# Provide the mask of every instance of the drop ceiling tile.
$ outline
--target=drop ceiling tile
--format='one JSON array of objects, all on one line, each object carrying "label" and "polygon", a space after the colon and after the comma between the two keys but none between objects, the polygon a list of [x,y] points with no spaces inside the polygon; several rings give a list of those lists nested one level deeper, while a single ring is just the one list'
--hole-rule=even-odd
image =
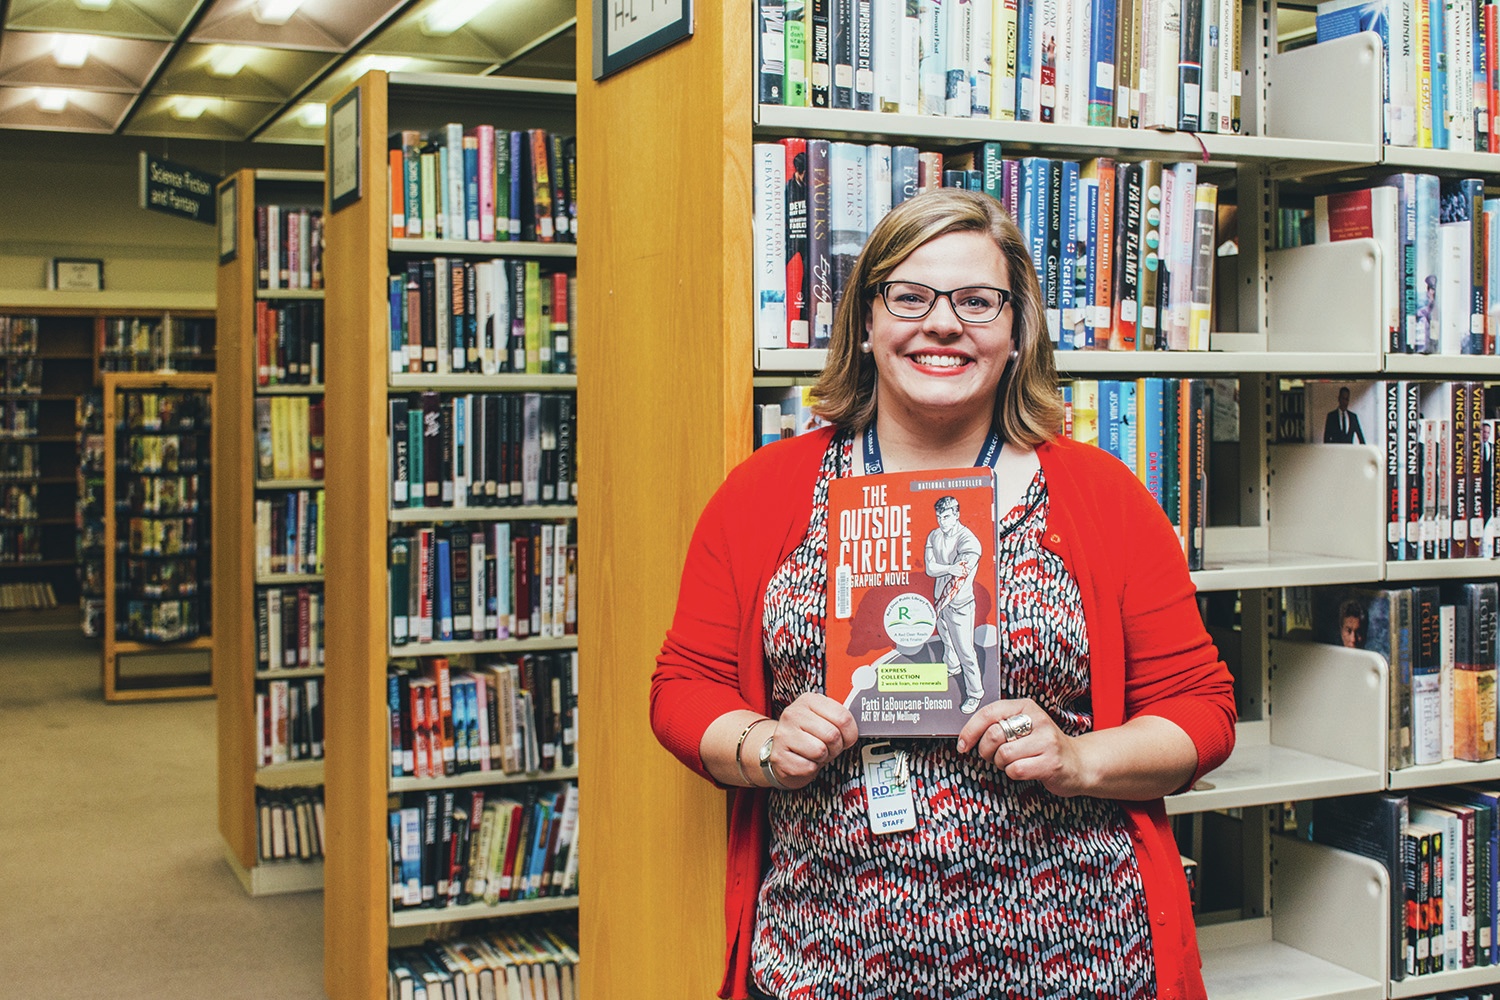
[{"label": "drop ceiling tile", "polygon": [[182,31],[202,0],[115,0],[106,11],[83,10],[74,0],[11,0],[5,22],[6,29],[21,31],[68,31],[170,42]]},{"label": "drop ceiling tile", "polygon": [[[575,6],[571,0],[422,0],[398,20],[371,39],[367,51],[379,54],[446,57],[503,63],[518,53],[547,38],[575,19]],[[467,23],[448,34],[431,34],[430,19],[448,14],[456,5],[461,10],[475,12]]]},{"label": "drop ceiling tile", "polygon": [[42,109],[36,100],[41,87],[0,87],[0,128],[34,129],[58,131],[111,133],[115,130],[130,105],[132,95],[83,91],[69,91],[66,107],[62,111],[50,112]]},{"label": "drop ceiling tile", "polygon": [[279,143],[322,146],[325,140],[325,124],[309,124],[300,105],[280,116],[256,136],[257,142]]},{"label": "drop ceiling tile", "polygon": [[576,63],[576,26],[568,29],[504,64],[501,71],[504,75],[536,78],[574,80]]},{"label": "drop ceiling tile", "polygon": [[[155,90],[162,93],[198,95],[242,99],[285,102],[300,90],[336,57],[326,53],[260,47],[189,43],[182,46],[157,81]],[[226,59],[243,59],[243,67],[231,76],[215,76],[214,67]]]},{"label": "drop ceiling tile", "polygon": [[[169,49],[169,43],[69,33],[35,32],[12,32],[5,35],[0,50],[0,85],[16,86],[35,85],[54,87],[134,93],[144,85]],[[74,68],[60,66],[53,54],[59,39],[84,39],[88,47],[87,59],[81,66]]]},{"label": "drop ceiling tile", "polygon": [[[265,102],[175,94],[149,97],[142,99],[124,134],[236,140],[246,139],[258,125],[276,112],[279,106],[276,102]],[[180,110],[185,104],[202,106],[202,112],[195,118],[181,117]]]},{"label": "drop ceiling tile", "polygon": [[327,103],[371,69],[382,69],[388,72],[415,73],[443,73],[470,76],[484,75],[493,65],[489,63],[479,62],[468,63],[430,58],[392,57],[369,55],[352,58],[304,96],[305,100]]},{"label": "drop ceiling tile", "polygon": [[398,0],[305,0],[284,25],[263,24],[255,18],[258,0],[215,0],[188,40],[203,43],[214,42],[336,52],[344,52],[403,3]]}]

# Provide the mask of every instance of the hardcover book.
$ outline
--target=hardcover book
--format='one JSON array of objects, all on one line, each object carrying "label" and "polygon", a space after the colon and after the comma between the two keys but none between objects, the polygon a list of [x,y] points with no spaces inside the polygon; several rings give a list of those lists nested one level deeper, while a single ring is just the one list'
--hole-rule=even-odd
[{"label": "hardcover book", "polygon": [[998,696],[994,537],[995,484],[992,470],[981,467],[865,476],[836,480],[830,485],[826,693],[851,708],[863,736],[938,737],[956,735],[974,709]]}]

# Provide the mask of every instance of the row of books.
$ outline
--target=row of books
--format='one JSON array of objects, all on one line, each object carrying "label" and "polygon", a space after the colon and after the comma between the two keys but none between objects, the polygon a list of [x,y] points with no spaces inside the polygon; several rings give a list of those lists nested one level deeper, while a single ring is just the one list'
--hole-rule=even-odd
[{"label": "row of books", "polygon": [[508,774],[543,773],[575,765],[578,670],[577,652],[559,650],[480,660],[472,669],[451,668],[446,657],[423,657],[414,664],[399,660],[388,674],[392,777],[438,778],[476,771],[494,771]]},{"label": "row of books", "polygon": [[1500,153],[1500,139],[1492,125],[1491,116],[1498,107],[1495,88],[1500,82],[1500,61],[1496,61],[1497,23],[1494,3],[1457,4],[1414,0],[1331,0],[1317,5],[1316,38],[1319,43],[1362,31],[1378,32],[1383,46],[1383,127],[1387,145]]},{"label": "row of books", "polygon": [[39,432],[39,402],[30,400],[0,400],[0,437],[11,438],[25,438],[37,436]]},{"label": "row of books", "polygon": [[124,550],[133,556],[176,556],[196,553],[198,545],[198,518],[193,515],[180,517],[162,516],[130,517],[127,523]]},{"label": "row of books", "polygon": [[1497,669],[1497,620],[1500,604],[1495,580],[1387,588],[1371,587],[1294,588],[1288,592],[1287,634],[1293,637],[1308,635],[1316,641],[1377,652],[1389,663],[1389,766],[1392,770],[1453,760],[1482,761],[1496,759]]},{"label": "row of books", "polygon": [[257,670],[272,670],[322,667],[325,662],[324,640],[325,624],[323,591],[319,585],[258,587],[255,593]]},{"label": "row of books", "polygon": [[325,816],[323,790],[321,786],[256,788],[258,859],[263,862],[316,860],[324,857]]},{"label": "row of books", "polygon": [[1496,906],[1500,898],[1500,791],[1487,786],[1462,784],[1433,789],[1420,795],[1380,793],[1319,800],[1313,803],[1310,836],[1316,842],[1369,857],[1384,865],[1390,876],[1391,979],[1398,980],[1440,972],[1500,964],[1497,932],[1500,928]]},{"label": "row of books", "polygon": [[265,290],[290,289],[321,289],[323,285],[323,212],[317,208],[272,205],[255,206],[257,288]]},{"label": "row of books", "polygon": [[1134,380],[1080,379],[1063,382],[1064,436],[1103,448],[1131,468],[1178,529],[1190,569],[1202,570],[1208,498],[1208,456],[1212,433],[1215,387],[1210,380],[1149,377]]},{"label": "row of books", "polygon": [[503,1000],[578,1000],[578,954],[576,930],[561,926],[554,928],[531,924],[481,936],[470,935],[442,941],[430,941],[420,948],[397,948],[388,954],[388,984],[391,1000],[445,1000],[464,997]]},{"label": "row of books", "polygon": [[1381,247],[1381,304],[1391,353],[1494,355],[1500,323],[1500,199],[1486,198],[1481,178],[1442,178],[1427,174],[1404,173],[1391,176],[1378,185],[1334,192],[1316,197],[1314,208],[1316,242],[1373,237]]},{"label": "row of books", "polygon": [[35,483],[23,485],[19,484],[11,484],[0,487],[0,518],[7,520],[33,520],[39,516],[38,505],[39,488]]},{"label": "row of books", "polygon": [[38,444],[15,441],[0,440],[0,480],[35,479],[41,475],[41,456]]},{"label": "row of books", "polygon": [[192,474],[199,471],[200,451],[205,458],[208,454],[207,431],[193,431],[186,433],[134,433],[117,436],[117,446],[124,452],[116,464],[121,473],[141,475],[169,474],[173,475]]},{"label": "row of books", "polygon": [[0,562],[37,562],[43,559],[42,537],[40,527],[36,525],[0,525]]},{"label": "row of books", "polygon": [[257,760],[260,767],[279,765],[294,761],[323,759],[324,754],[322,677],[257,681],[255,699],[257,726]]},{"label": "row of books", "polygon": [[418,131],[401,131],[390,137],[391,237],[427,240],[576,242],[577,220],[576,139],[541,129],[507,130],[488,125],[469,126],[452,122],[426,135]]},{"label": "row of books", "polygon": [[573,522],[506,521],[477,525],[461,523],[409,529],[390,538],[391,643],[397,646],[435,642],[537,637],[554,638],[575,634],[577,609],[576,546],[570,542]]},{"label": "row of books", "polygon": [[134,431],[173,431],[206,430],[211,424],[211,415],[207,395],[198,391],[168,390],[159,391],[133,389],[120,394],[119,418],[123,429]]},{"label": "row of books", "polygon": [[324,479],[324,404],[322,397],[278,396],[255,396],[254,407],[256,426],[256,479],[262,481]]},{"label": "row of books", "polygon": [[200,564],[200,559],[188,558],[121,559],[116,561],[117,593],[134,598],[171,598],[192,596],[198,592],[200,575],[204,586],[208,586],[208,566]]},{"label": "row of books", "polygon": [[0,354],[36,354],[40,319],[33,316],[0,315]]},{"label": "row of books", "polygon": [[210,606],[206,591],[196,597],[180,600],[128,600],[117,614],[116,637],[123,640],[147,643],[162,644],[186,641],[208,633],[209,611]]},{"label": "row of books", "polygon": [[1500,430],[1500,390],[1475,381],[1430,382],[1393,380],[1310,381],[1284,383],[1278,398],[1278,435],[1279,439],[1368,444],[1383,451],[1385,474],[1387,559],[1403,560],[1492,557],[1500,553],[1500,487],[1493,445]]},{"label": "row of books", "polygon": [[199,475],[141,475],[129,477],[123,484],[124,494],[116,510],[145,515],[165,515],[195,513],[199,510]]},{"label": "row of books", "polygon": [[165,321],[149,317],[105,318],[98,326],[97,354],[101,370],[108,372],[212,371],[214,366],[215,325],[212,318],[187,318],[174,316]]},{"label": "row of books", "polygon": [[542,272],[539,261],[514,259],[478,261],[438,257],[407,261],[403,271],[389,275],[389,327],[392,373],[565,374],[575,371],[571,335],[575,327],[576,278],[562,271]]},{"label": "row of books", "polygon": [[255,307],[257,386],[288,385],[321,385],[324,380],[324,304],[318,300],[275,301],[257,300]]},{"label": "row of books", "polygon": [[1144,0],[798,0],[759,0],[759,99],[761,103],[959,117],[1228,133],[1240,131],[1241,8],[1224,0],[1185,0],[1180,5]]},{"label": "row of books", "polygon": [[919,191],[946,185],[989,192],[1006,206],[1026,241],[1037,272],[1050,339],[1058,349],[1207,350],[1212,313],[1218,206],[1218,186],[1198,179],[1196,163],[1124,162],[1101,156],[1084,162],[1039,157],[1003,158],[997,142],[947,160],[909,147],[793,138],[755,145],[754,225],[756,248],[757,347],[826,347],[847,279],[871,229],[891,208]]},{"label": "row of books", "polygon": [[496,789],[437,790],[403,793],[390,814],[393,907],[397,910],[446,907],[475,903],[493,905],[500,902],[577,894],[577,783],[570,781],[562,784],[528,785],[511,797]]},{"label": "row of books", "polygon": [[42,582],[14,582],[0,585],[0,610],[30,610],[56,608],[58,603],[51,583]]},{"label": "row of books", "polygon": [[391,502],[393,508],[454,508],[577,503],[577,424],[575,398],[571,392],[448,394],[425,392],[419,395],[392,398],[389,403],[389,430],[391,450]]},{"label": "row of books", "polygon": [[33,357],[9,357],[0,362],[0,389],[9,394],[38,394],[42,393],[43,363],[42,359]]},{"label": "row of books", "polygon": [[322,489],[299,489],[255,499],[255,571],[258,578],[274,574],[322,574],[324,565],[324,497]]}]

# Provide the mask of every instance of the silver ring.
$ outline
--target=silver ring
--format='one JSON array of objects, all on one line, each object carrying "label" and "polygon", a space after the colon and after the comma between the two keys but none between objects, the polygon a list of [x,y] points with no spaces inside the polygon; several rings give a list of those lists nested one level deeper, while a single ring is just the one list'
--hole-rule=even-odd
[{"label": "silver ring", "polygon": [[1014,716],[1001,720],[997,723],[1000,727],[1007,743],[1030,734],[1032,730],[1032,723],[1030,717],[1022,712]]}]

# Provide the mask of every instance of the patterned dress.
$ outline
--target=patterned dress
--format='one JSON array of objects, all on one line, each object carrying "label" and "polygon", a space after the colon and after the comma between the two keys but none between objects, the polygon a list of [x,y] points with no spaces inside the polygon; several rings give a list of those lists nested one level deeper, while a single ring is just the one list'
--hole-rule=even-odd
[{"label": "patterned dress", "polygon": [[[847,750],[802,791],[770,794],[771,853],[758,901],[752,964],[754,985],[777,1000],[893,1000],[1019,998],[1149,998],[1155,996],[1155,974],[1140,876],[1121,808],[1110,800],[1054,797],[1037,782],[1015,782],[972,752],[960,756],[951,740],[895,741],[909,751],[917,830],[879,836],[870,833],[857,746]],[[1089,659],[1080,592],[1059,558],[1040,546],[1047,519],[1046,484],[1039,469],[1022,501],[998,520],[1001,696],[1032,698],[1070,735],[1090,731]],[[828,482],[852,470],[853,437],[836,434],[820,469],[808,537],[771,578],[764,605],[765,646],[777,714],[802,692],[823,689]]]}]

